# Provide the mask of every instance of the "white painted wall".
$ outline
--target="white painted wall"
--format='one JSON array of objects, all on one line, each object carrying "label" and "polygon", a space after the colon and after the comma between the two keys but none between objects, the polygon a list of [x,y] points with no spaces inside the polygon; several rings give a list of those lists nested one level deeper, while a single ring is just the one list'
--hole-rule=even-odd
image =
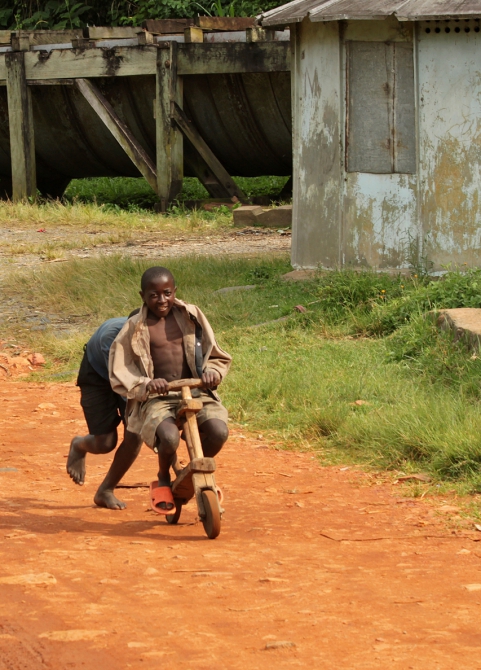
[{"label": "white painted wall", "polygon": [[[481,265],[481,218],[479,190],[480,184],[481,136],[481,33],[474,32],[475,21],[457,23],[440,22],[441,32],[436,35],[433,22],[418,25],[418,52],[420,151],[420,217],[425,245],[425,252],[438,268],[448,263],[475,265]],[[453,30],[459,24],[461,31],[458,35]],[[429,25],[432,33],[426,34],[425,29]],[[444,33],[446,26],[450,27],[449,34]],[[465,32],[465,27],[470,27],[470,33]]]},{"label": "white painted wall", "polygon": [[[481,33],[474,32],[475,21],[470,21],[470,33],[463,32],[467,24],[461,21],[462,31],[456,35],[452,21],[449,34],[443,32],[448,24],[440,22],[441,32],[436,35],[434,22],[416,24],[415,52],[418,149],[418,169],[415,175],[350,173],[344,171],[345,135],[345,41],[349,39],[368,40],[412,40],[413,24],[398,24],[394,20],[349,22],[340,36],[338,23],[312,23],[305,20],[293,29],[294,188],[293,235],[292,262],[295,267],[336,267],[341,265],[401,268],[409,265],[417,239],[424,247],[423,254],[439,269],[448,263],[481,265],[481,217],[479,193],[481,152]],[[430,35],[424,32],[431,25]]]},{"label": "white painted wall", "polygon": [[296,267],[338,266],[340,260],[340,231],[339,210],[341,193],[339,188],[341,167],[340,162],[340,57],[338,23],[318,24],[305,20],[296,26],[293,44],[293,107],[295,111],[293,139],[293,229],[292,264]]}]

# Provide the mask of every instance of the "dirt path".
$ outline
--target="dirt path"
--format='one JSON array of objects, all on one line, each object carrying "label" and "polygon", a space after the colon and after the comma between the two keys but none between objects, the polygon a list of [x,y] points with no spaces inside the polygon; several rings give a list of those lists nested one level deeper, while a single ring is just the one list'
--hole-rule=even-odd
[{"label": "dirt path", "polygon": [[[180,669],[364,668],[429,670],[436,668],[481,668],[479,623],[481,591],[481,535],[459,517],[454,501],[405,498],[393,483],[351,469],[319,467],[311,455],[271,450],[259,439],[246,439],[237,429],[218,460],[218,479],[226,493],[226,512],[221,535],[216,541],[207,540],[191,504],[184,509],[179,526],[170,527],[147,508],[147,488],[121,488],[118,495],[128,502],[128,509],[119,513],[93,507],[92,498],[111,458],[89,457],[86,486],[74,487],[64,472],[69,436],[85,430],[74,384],[42,385],[11,382],[1,388],[0,486],[2,542],[0,546],[0,670],[161,668]],[[146,447],[124,483],[146,483],[155,477],[155,457]],[[56,407],[37,408],[47,402]]]},{"label": "dirt path", "polygon": [[[50,228],[44,234],[33,230],[9,229],[1,228],[0,233],[0,279],[13,269],[24,269],[40,267],[50,263],[60,262],[73,258],[97,258],[103,256],[121,255],[136,258],[152,258],[158,261],[159,257],[176,257],[188,255],[228,255],[274,253],[284,253],[290,249],[291,237],[288,231],[279,232],[274,229],[250,228],[229,230],[223,233],[175,235],[164,231],[144,233],[137,231],[131,233],[121,230],[116,234],[126,238],[116,243],[100,242],[98,238],[109,238],[109,231],[94,233],[84,233],[76,229]],[[111,235],[115,237],[115,231],[111,231]]]}]

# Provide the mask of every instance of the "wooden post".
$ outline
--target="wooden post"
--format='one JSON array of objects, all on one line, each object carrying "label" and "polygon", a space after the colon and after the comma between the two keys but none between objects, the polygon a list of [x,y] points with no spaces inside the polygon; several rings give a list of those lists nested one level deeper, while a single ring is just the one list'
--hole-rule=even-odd
[{"label": "wooden post", "polygon": [[167,48],[158,48],[156,86],[156,142],[158,193],[161,205],[161,211],[166,211],[167,205],[181,191],[183,178],[183,137],[179,129],[171,121],[171,104],[177,104],[181,109],[183,105],[183,80],[177,73],[177,42],[173,41],[167,44]]},{"label": "wooden post", "polygon": [[7,93],[11,159],[12,179],[12,197],[14,202],[36,198],[36,177],[34,131],[31,92],[27,85],[25,73],[24,51],[5,53]]}]

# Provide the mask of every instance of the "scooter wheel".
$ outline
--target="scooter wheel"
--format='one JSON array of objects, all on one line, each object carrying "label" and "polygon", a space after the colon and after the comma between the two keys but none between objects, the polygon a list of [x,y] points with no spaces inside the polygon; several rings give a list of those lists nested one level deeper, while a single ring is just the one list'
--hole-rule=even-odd
[{"label": "scooter wheel", "polygon": [[206,515],[202,520],[205,531],[209,539],[214,539],[219,535],[221,528],[221,520],[219,503],[217,495],[214,491],[209,489],[202,491],[202,499]]},{"label": "scooter wheel", "polygon": [[165,515],[166,520],[168,524],[177,524],[179,520],[181,514],[182,508],[182,503],[178,500],[173,501],[175,502],[176,508],[174,513]]}]

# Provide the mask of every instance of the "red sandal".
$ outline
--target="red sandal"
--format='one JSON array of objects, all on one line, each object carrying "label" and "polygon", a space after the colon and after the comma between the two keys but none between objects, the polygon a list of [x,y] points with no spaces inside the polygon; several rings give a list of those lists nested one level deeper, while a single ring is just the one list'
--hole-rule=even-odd
[{"label": "red sandal", "polygon": [[[150,486],[150,498],[152,510],[158,514],[165,515],[174,513],[176,508],[175,503],[170,486],[159,486],[158,481],[153,481]],[[171,509],[163,509],[157,505],[164,503],[173,505]]]}]

